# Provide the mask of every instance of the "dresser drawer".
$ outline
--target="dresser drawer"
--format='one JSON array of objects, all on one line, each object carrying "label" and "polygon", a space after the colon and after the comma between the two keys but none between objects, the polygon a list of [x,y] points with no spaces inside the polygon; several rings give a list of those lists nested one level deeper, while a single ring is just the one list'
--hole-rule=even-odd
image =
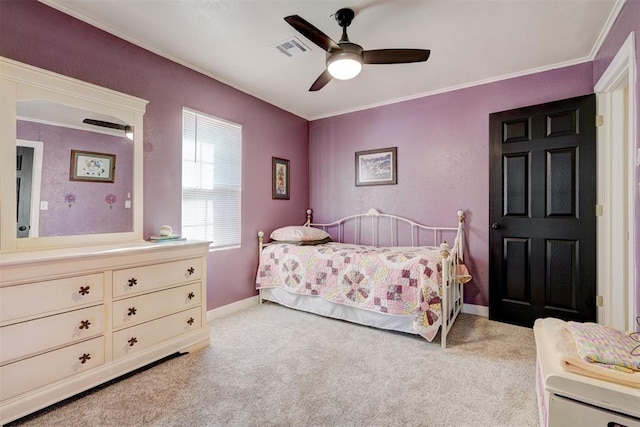
[{"label": "dresser drawer", "polygon": [[196,307],[185,311],[164,317],[113,333],[113,356],[114,360],[131,355],[177,336],[200,328],[201,326],[201,307]]},{"label": "dresser drawer", "polygon": [[144,292],[190,281],[198,280],[202,278],[202,273],[201,258],[190,259],[164,263],[114,271],[113,274],[113,294],[114,298]]},{"label": "dresser drawer", "polygon": [[114,302],[113,307],[113,327],[116,328],[131,326],[195,306],[201,305],[201,282],[196,282],[191,284],[142,295]]},{"label": "dresser drawer", "polygon": [[26,356],[94,336],[104,334],[104,309],[101,305],[25,322],[18,323],[0,328],[0,364],[17,358]]},{"label": "dresser drawer", "polygon": [[640,419],[634,417],[600,408],[594,406],[553,394],[550,394],[549,405],[549,413],[548,426],[609,426],[640,427]]},{"label": "dresser drawer", "polygon": [[91,303],[101,303],[103,299],[103,288],[104,278],[103,273],[94,274],[26,284],[0,288],[0,322],[13,320],[79,306]]},{"label": "dresser drawer", "polygon": [[54,351],[6,365],[0,367],[0,401],[10,398],[31,390],[71,376],[75,374],[104,364],[104,337],[99,337]]}]

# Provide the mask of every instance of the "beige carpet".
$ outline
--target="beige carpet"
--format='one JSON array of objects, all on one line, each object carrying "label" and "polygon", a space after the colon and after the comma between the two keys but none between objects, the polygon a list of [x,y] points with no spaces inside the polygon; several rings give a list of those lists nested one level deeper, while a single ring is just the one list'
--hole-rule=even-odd
[{"label": "beige carpet", "polygon": [[274,304],[262,304],[210,323],[212,347],[168,360],[153,367],[20,420],[15,425],[40,426],[534,426],[538,424],[534,386],[535,362],[535,343],[531,329],[494,322],[478,316],[460,315],[449,337],[449,348],[443,350],[436,341],[429,343],[420,337],[378,330],[288,309]]}]

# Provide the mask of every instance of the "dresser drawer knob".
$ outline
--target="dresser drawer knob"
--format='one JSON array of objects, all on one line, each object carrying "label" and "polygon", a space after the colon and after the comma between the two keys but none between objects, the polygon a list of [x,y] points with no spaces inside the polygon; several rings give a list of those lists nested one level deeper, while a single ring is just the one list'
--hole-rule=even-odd
[{"label": "dresser drawer knob", "polygon": [[193,325],[194,321],[195,321],[193,317],[190,317],[187,321],[187,322],[190,326]]},{"label": "dresser drawer knob", "polygon": [[195,271],[194,267],[189,267],[187,270],[188,274],[191,275],[195,273]]},{"label": "dresser drawer knob", "polygon": [[195,299],[195,295],[194,292],[189,292],[188,297],[189,300],[193,299],[194,297]]},{"label": "dresser drawer knob", "polygon": [[81,364],[85,364],[87,361],[88,360],[92,359],[91,358],[89,353],[84,353],[79,359],[81,362]]},{"label": "dresser drawer knob", "polygon": [[91,322],[88,320],[82,320],[80,323],[79,329],[89,329],[89,325],[91,325]]},{"label": "dresser drawer knob", "polygon": [[134,287],[132,286],[137,285],[137,280],[136,278],[132,278],[128,280],[128,286],[130,287]]},{"label": "dresser drawer knob", "polygon": [[90,286],[81,286],[79,292],[79,294],[84,296],[90,293],[89,288],[90,290]]},{"label": "dresser drawer knob", "polygon": [[136,337],[132,337],[132,338],[128,340],[129,346],[131,346],[131,347],[135,345],[138,341]]},{"label": "dresser drawer knob", "polygon": [[128,308],[128,314],[126,315],[131,316],[137,315],[136,314],[137,310],[135,307],[130,307],[132,308]]}]

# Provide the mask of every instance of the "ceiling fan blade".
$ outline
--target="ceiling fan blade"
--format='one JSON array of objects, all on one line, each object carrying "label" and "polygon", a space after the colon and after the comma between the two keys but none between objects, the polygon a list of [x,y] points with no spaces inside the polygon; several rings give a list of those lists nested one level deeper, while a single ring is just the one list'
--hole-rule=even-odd
[{"label": "ceiling fan blade", "polygon": [[430,55],[430,50],[416,49],[382,49],[378,50],[368,50],[363,52],[363,62],[366,64],[390,64],[403,63],[422,62],[427,60]]},{"label": "ceiling fan blade", "polygon": [[102,120],[90,119],[87,118],[83,120],[83,123],[97,126],[109,128],[113,129],[124,130],[126,126],[127,125],[123,125],[111,122],[103,121]]},{"label": "ceiling fan blade", "polygon": [[325,34],[313,25],[299,16],[297,15],[293,15],[284,18],[286,22],[295,28],[299,32],[311,41],[323,49],[328,52],[331,49],[339,49],[338,44]]},{"label": "ceiling fan blade", "polygon": [[321,89],[332,80],[332,76],[326,69],[316,80],[312,85],[309,90],[310,91],[317,91]]}]

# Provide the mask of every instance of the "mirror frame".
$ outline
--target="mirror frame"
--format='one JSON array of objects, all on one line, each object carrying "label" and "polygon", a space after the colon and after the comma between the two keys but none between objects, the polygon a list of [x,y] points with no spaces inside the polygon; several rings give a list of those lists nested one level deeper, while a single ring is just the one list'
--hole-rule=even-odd
[{"label": "mirror frame", "polygon": [[[142,241],[143,217],[143,117],[148,101],[6,58],[0,56],[0,253],[14,251],[59,248]],[[15,158],[17,138],[17,102],[30,99],[42,99],[116,117],[132,125],[134,129],[132,201],[133,231],[127,232],[64,236],[17,238],[15,213],[16,199],[16,181]]]}]

